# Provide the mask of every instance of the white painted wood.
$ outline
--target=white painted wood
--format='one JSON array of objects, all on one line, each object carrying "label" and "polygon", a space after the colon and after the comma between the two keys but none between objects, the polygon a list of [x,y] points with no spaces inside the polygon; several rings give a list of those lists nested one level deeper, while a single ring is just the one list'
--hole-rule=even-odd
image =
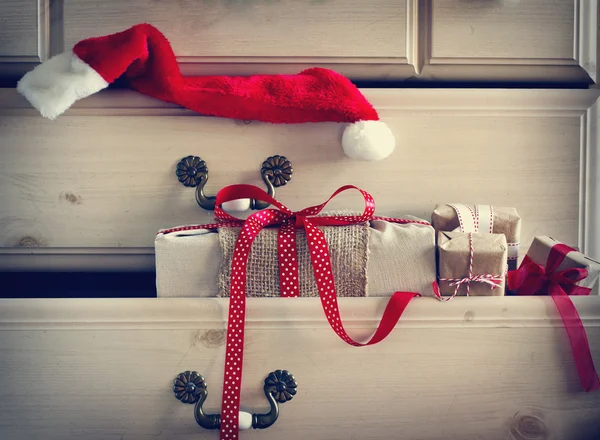
[{"label": "white painted wood", "polygon": [[[407,3],[412,1],[376,0],[366,3],[359,0],[335,0],[304,2],[292,0],[264,1],[217,1],[149,2],[145,0],[119,1],[65,0],[63,10],[65,47],[69,48],[79,40],[92,36],[109,34],[123,30],[136,23],[147,22],[154,25],[166,35],[187,74],[238,74],[263,73],[266,64],[266,71],[297,71],[309,65],[321,65],[334,66],[343,73],[358,76],[407,76],[415,71],[407,64],[406,54],[407,46]],[[373,69],[376,73],[369,74],[368,69]]]},{"label": "white painted wood", "polygon": [[575,36],[574,0],[487,1],[475,2],[456,0],[432,1],[432,57],[445,59],[460,58],[470,59],[513,58],[529,60],[546,59],[558,62],[567,62],[573,59],[573,43]]},{"label": "white painted wood", "polygon": [[393,0],[374,0],[367,4],[357,0],[332,0],[307,3],[289,0],[245,2],[211,1],[187,2],[160,2],[107,0],[100,3],[94,0],[64,0],[64,31],[66,47],[70,47],[78,41],[91,36],[103,35],[123,30],[135,23],[147,22],[156,26],[168,37],[177,55],[181,57],[198,57],[202,59],[214,57],[269,57],[292,58],[300,57],[369,58],[405,58],[406,2]]},{"label": "white painted wood", "polygon": [[[598,90],[438,90],[407,89],[364,91],[399,138],[397,151],[386,161],[367,164],[346,159],[339,144],[339,128],[336,124],[272,125],[202,117],[131,92],[111,91],[83,101],[57,121],[48,121],[36,115],[14,91],[0,91],[0,122],[2,134],[0,173],[0,236],[2,268],[24,267],[27,254],[33,255],[29,269],[66,264],[69,248],[116,248],[152,248],[157,229],[183,224],[211,222],[213,216],[196,206],[193,191],[179,184],[173,171],[178,160],[189,154],[199,154],[208,164],[211,171],[207,192],[212,193],[231,183],[261,184],[259,166],[271,154],[285,154],[294,164],[293,182],[278,191],[278,198],[295,210],[323,201],[338,187],[351,182],[373,193],[380,215],[415,215],[427,219],[436,203],[461,200],[467,203],[486,203],[516,207],[523,219],[522,252],[525,252],[534,235],[544,233],[576,246],[583,239],[579,210],[582,117],[598,96]],[[128,249],[132,267],[154,267],[151,254]],[[110,265],[105,250],[99,249],[107,268],[128,269],[121,255]],[[331,204],[332,209],[352,207],[359,199],[342,197]],[[73,267],[88,266],[80,257],[78,251],[73,257]]]},{"label": "white painted wood", "polygon": [[30,0],[26,1],[18,0],[3,0],[0,4],[0,63],[7,62],[20,62],[37,61],[40,55],[38,50],[40,34],[40,16],[44,14],[44,6],[46,2],[43,0]]},{"label": "white painted wood", "polygon": [[[329,328],[317,299],[249,299],[241,410],[260,413],[267,408],[261,385],[267,373],[278,368],[290,369],[299,383],[297,397],[282,406],[278,423],[265,431],[245,431],[240,438],[273,439],[343,439],[352,438],[387,439],[393,436],[415,439],[511,439],[511,430],[520,427],[542,439],[595,439],[599,430],[600,393],[582,393],[563,328],[549,298],[461,298],[445,304],[426,297],[412,301],[399,325],[387,340],[370,348],[348,347]],[[183,300],[4,300],[0,315],[0,437],[10,439],[30,438],[59,439],[178,439],[217,438],[219,433],[203,431],[194,421],[191,405],[183,405],[174,398],[171,389],[173,377],[187,369],[199,371],[207,380],[209,392],[206,410],[219,412],[224,355],[226,299]],[[353,337],[367,339],[374,329],[385,305],[385,300],[343,298],[339,303],[346,326]],[[586,327],[596,365],[600,363],[600,297],[573,298]]]},{"label": "white painted wood", "polygon": [[576,16],[577,20],[576,25],[575,52],[577,62],[588,74],[597,84],[598,76],[598,0],[593,0],[589,1],[585,0],[576,0]]},{"label": "white painted wood", "polygon": [[600,230],[598,226],[600,223],[600,138],[599,134],[600,124],[599,102],[597,101],[590,108],[582,118],[583,124],[585,131],[582,131],[583,146],[582,159],[582,191],[585,197],[582,209],[581,217],[583,220],[583,235],[582,240],[584,252],[592,258],[596,260],[600,261]]},{"label": "white painted wood", "polygon": [[[0,311],[0,330],[8,331],[51,330],[121,330],[125,331],[157,329],[161,330],[207,328],[225,329],[228,315],[229,298],[117,299],[93,299],[3,299]],[[415,298],[410,304],[402,316],[399,327],[412,329],[445,328],[514,328],[564,327],[550,297],[527,297],[502,296],[498,297],[458,297],[448,302],[441,302],[431,297]],[[276,298],[247,298],[248,311],[246,321],[246,330],[276,330],[294,323],[294,327],[306,329],[330,329],[319,300],[314,298]],[[354,329],[353,337],[366,338],[373,333],[387,304],[388,298],[359,298],[346,297],[338,299],[340,311],[346,329]],[[575,296],[572,300],[578,310],[585,327],[600,327],[600,298]]]},{"label": "white painted wood", "polygon": [[459,80],[529,81],[594,82],[597,76],[597,2],[584,0],[564,0],[492,1],[470,2],[456,0],[437,2],[429,0],[419,4],[424,17],[423,30],[419,39],[425,61],[421,76],[422,79],[441,78]]},{"label": "white painted wood", "polygon": [[[81,39],[120,31],[138,22],[146,21],[158,26],[172,43],[184,74],[247,75],[251,74],[292,73],[317,65],[337,70],[355,80],[468,81],[496,81],[593,83],[597,75],[597,2],[584,0],[558,0],[547,3],[541,0],[468,2],[457,0],[434,2],[430,0],[382,0],[366,3],[355,0],[313,1],[308,5],[294,0],[260,1],[253,2],[212,0],[171,2],[67,0],[62,1],[37,0],[37,6],[30,0],[30,13],[4,27],[4,45],[10,53],[3,57],[0,49],[0,77],[16,79],[32,68],[32,63],[69,48]],[[15,1],[2,4],[12,13],[21,13]],[[35,11],[38,23],[31,20]],[[23,54],[25,44],[28,55]]]}]

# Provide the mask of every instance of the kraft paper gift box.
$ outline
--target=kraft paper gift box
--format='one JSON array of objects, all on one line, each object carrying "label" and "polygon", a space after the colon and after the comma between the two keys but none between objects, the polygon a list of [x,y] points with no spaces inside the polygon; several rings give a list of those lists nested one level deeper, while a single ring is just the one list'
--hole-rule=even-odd
[{"label": "kraft paper gift box", "polygon": [[[582,253],[578,251],[570,251],[564,258],[555,271],[562,271],[568,269],[586,269],[588,273],[587,277],[575,283],[578,286],[591,289],[598,287],[596,283],[600,276],[600,262],[594,260],[586,256]],[[527,257],[536,263],[545,267],[551,250],[555,245],[562,243],[549,236],[536,236],[527,252]]]},{"label": "kraft paper gift box", "polygon": [[437,204],[431,216],[431,222],[436,231],[445,231],[503,234],[505,234],[508,248],[507,255],[509,271],[517,268],[521,230],[521,218],[514,207],[499,207],[487,205],[443,204]]},{"label": "kraft paper gift box", "polygon": [[[338,296],[390,296],[396,291],[406,291],[432,295],[431,285],[436,279],[435,242],[435,231],[430,225],[416,223],[399,224],[382,220],[372,220],[365,226],[325,226],[319,228],[324,232],[329,246]],[[223,228],[208,230],[191,230],[167,234],[157,234],[155,241],[157,295],[161,297],[197,297],[228,296],[234,243],[238,236],[239,228]],[[276,243],[277,229],[263,229],[253,244],[248,263],[247,284],[247,296],[280,296]],[[307,253],[305,232],[297,231],[300,288],[302,296],[318,296],[315,280]],[[424,220],[406,217],[410,219],[425,222]]]},{"label": "kraft paper gift box", "polygon": [[[472,277],[482,276],[487,278],[490,282],[480,281],[463,282],[459,286],[457,295],[462,296],[467,294],[467,285],[469,285],[469,295],[476,296],[500,296],[505,294],[505,283],[507,268],[507,242],[504,234],[488,234],[453,232],[438,232],[439,284],[440,293],[444,296],[454,295],[457,281],[469,279],[469,269],[471,262],[471,247],[469,238],[470,234],[472,238]],[[493,288],[491,284],[494,280],[497,286]]]}]

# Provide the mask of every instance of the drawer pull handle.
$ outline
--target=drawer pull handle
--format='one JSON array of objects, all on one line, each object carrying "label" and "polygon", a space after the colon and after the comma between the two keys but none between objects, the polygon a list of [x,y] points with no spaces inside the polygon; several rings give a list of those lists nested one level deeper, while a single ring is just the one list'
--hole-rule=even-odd
[{"label": "drawer pull handle", "polygon": [[[239,419],[239,429],[265,429],[271,426],[277,421],[279,414],[279,404],[292,400],[297,391],[297,383],[293,375],[286,370],[277,370],[268,374],[264,381],[264,393],[270,405],[270,412],[262,414],[251,414],[240,410]],[[220,429],[221,419],[220,414],[206,414],[202,407],[208,396],[207,385],[204,377],[194,371],[186,371],[178,375],[174,380],[173,391],[177,399],[184,403],[195,404],[194,415],[197,423],[204,429]]]},{"label": "drawer pull handle", "polygon": [[[176,168],[176,175],[180,183],[187,187],[196,187],[196,200],[199,206],[206,210],[214,210],[216,198],[215,196],[208,196],[204,193],[204,189],[209,177],[209,172],[206,162],[199,157],[190,155],[180,160]],[[267,192],[271,197],[275,197],[275,188],[285,186],[291,179],[293,171],[292,164],[286,157],[278,155],[268,157],[262,164],[261,169],[261,176],[267,187]],[[227,211],[245,211],[249,209],[258,210],[265,209],[270,205],[266,202],[250,199],[230,201],[223,205],[223,209]]]}]

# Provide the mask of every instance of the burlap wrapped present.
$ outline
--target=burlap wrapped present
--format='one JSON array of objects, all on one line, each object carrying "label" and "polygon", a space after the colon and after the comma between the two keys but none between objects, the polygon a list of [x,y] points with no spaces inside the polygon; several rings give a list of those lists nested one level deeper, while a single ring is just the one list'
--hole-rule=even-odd
[{"label": "burlap wrapped present", "polygon": [[506,238],[508,248],[507,257],[509,270],[516,269],[519,251],[521,228],[521,218],[514,207],[499,207],[487,205],[443,204],[437,204],[432,214],[431,221],[436,231],[451,231],[467,233],[504,234]]},{"label": "burlap wrapped present", "polygon": [[500,296],[505,294],[505,278],[507,270],[507,244],[505,234],[490,234],[451,232],[438,232],[439,286],[441,295],[452,295],[456,292],[460,296],[468,294],[472,296]]},{"label": "burlap wrapped present", "polygon": [[[430,295],[432,283],[436,280],[435,247],[435,236],[432,226],[415,223],[399,224],[381,220],[374,220],[362,225],[321,227],[328,242],[338,296],[389,296],[396,291],[407,291]],[[157,293],[159,297],[195,297],[228,296],[233,251],[239,228],[222,228],[218,230],[199,230],[157,235],[155,242]],[[247,296],[279,296],[279,269],[277,263],[277,228],[262,230],[253,243],[248,263],[247,278]],[[302,296],[318,296],[306,244],[306,237],[303,231],[297,231],[297,247],[299,266],[300,290]]]},{"label": "burlap wrapped present", "polygon": [[[338,296],[342,297],[365,296],[367,280],[367,264],[369,229],[367,224],[345,226],[320,226],[327,240],[334,279]],[[277,246],[279,229],[270,228],[261,230],[252,245],[247,267],[246,290],[246,297],[268,297],[281,296]],[[298,274],[301,296],[318,297],[319,295],[314,275],[305,231],[299,230],[296,235]],[[218,278],[219,296],[229,296],[234,248],[241,228],[219,228],[219,238],[222,255],[222,262]]]}]

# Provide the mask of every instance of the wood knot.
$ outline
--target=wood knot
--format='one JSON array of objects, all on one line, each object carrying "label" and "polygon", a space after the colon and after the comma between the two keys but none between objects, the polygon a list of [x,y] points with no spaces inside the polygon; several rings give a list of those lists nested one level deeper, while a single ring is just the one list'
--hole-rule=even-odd
[{"label": "wood knot", "polygon": [[211,329],[201,334],[199,339],[202,343],[204,345],[208,348],[217,347],[225,344],[226,334],[225,330]]},{"label": "wood knot", "polygon": [[467,311],[464,316],[464,321],[467,322],[472,322],[474,318],[474,312],[470,311]]},{"label": "wood knot", "polygon": [[541,419],[532,415],[519,415],[514,418],[510,428],[510,432],[515,440],[546,440],[548,437],[548,433],[545,425]]},{"label": "wood knot", "polygon": [[17,246],[20,247],[41,247],[41,245],[38,240],[33,237],[29,236],[24,236],[18,241]]},{"label": "wood knot", "polygon": [[59,198],[68,202],[75,205],[79,205],[82,204],[83,200],[81,196],[70,192],[65,192],[67,193],[61,193],[59,197]]}]

